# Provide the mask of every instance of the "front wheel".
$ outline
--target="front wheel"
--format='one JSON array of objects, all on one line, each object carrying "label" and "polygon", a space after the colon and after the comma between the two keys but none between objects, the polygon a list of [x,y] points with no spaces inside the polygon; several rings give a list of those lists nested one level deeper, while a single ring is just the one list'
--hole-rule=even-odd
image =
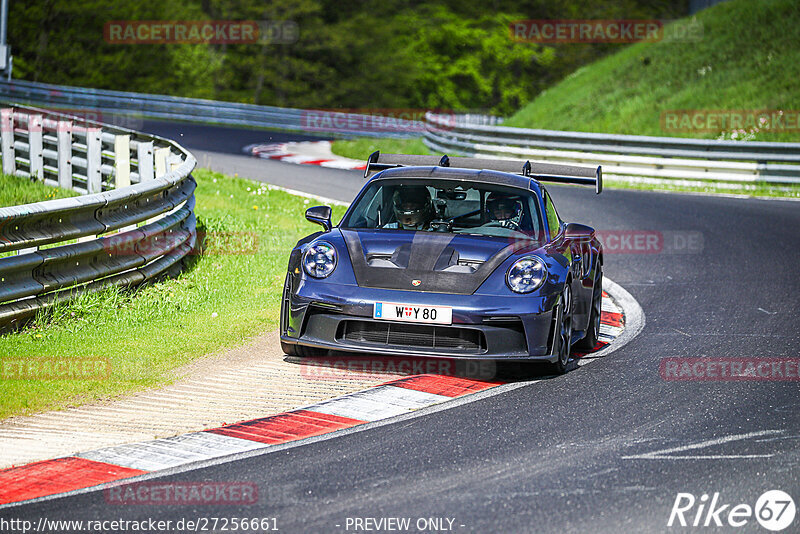
[{"label": "front wheel", "polygon": [[557,309],[558,320],[556,334],[556,340],[558,344],[557,352],[558,356],[556,362],[550,364],[550,370],[555,374],[562,374],[566,372],[571,351],[572,323],[572,294],[569,282],[567,282],[561,296],[561,301]]},{"label": "front wheel", "polygon": [[288,343],[281,341],[281,347],[283,352],[290,356],[305,357],[307,358],[326,356],[327,350],[318,348]]}]

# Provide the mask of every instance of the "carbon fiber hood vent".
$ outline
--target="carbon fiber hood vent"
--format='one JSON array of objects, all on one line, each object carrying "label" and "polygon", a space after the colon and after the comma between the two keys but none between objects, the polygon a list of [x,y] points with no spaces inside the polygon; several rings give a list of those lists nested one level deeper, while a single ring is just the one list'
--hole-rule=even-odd
[{"label": "carbon fiber hood vent", "polygon": [[506,240],[432,232],[390,232],[378,230],[353,230],[341,229],[357,282],[361,287],[461,294],[473,294],[495,269],[518,248],[519,244],[510,243]]}]

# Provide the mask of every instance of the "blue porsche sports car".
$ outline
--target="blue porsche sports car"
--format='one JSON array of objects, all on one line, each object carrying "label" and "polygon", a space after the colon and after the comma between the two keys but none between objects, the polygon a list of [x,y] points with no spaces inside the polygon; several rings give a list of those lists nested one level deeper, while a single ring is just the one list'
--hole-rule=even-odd
[{"label": "blue porsche sports car", "polygon": [[591,185],[602,191],[601,169],[556,164],[426,156],[382,155],[376,151],[368,160],[365,177],[370,177],[337,226],[332,225],[330,208],[324,205],[307,209],[306,218],[321,225],[324,229],[299,241],[291,253],[282,301],[280,335],[284,353],[297,356],[321,356],[331,349],[375,354],[503,360],[537,360],[548,363],[558,373],[566,371],[573,343],[585,351],[596,346],[601,315],[603,249],[591,227],[562,221],[542,181]]}]

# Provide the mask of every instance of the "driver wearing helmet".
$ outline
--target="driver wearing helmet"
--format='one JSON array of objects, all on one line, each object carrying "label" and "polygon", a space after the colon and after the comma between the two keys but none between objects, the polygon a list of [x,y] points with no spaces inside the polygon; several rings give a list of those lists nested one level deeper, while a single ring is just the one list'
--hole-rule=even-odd
[{"label": "driver wearing helmet", "polygon": [[401,228],[407,230],[428,230],[430,221],[432,220],[434,213],[431,197],[426,187],[419,185],[412,185],[410,186],[402,186],[396,189],[393,195],[393,209],[396,221],[385,225],[384,228]]},{"label": "driver wearing helmet", "polygon": [[489,224],[519,231],[522,212],[522,203],[517,196],[493,192],[489,194],[486,203],[486,207]]}]

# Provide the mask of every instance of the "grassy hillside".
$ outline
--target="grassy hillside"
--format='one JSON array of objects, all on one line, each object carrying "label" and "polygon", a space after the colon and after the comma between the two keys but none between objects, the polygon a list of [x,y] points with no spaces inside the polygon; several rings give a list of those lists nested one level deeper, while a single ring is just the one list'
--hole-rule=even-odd
[{"label": "grassy hillside", "polygon": [[[581,69],[541,94],[505,123],[510,126],[577,131],[715,138],[732,138],[730,130],[701,133],[665,131],[661,124],[661,115],[663,111],[704,109],[725,110],[800,110],[800,4],[795,0],[730,0],[698,13],[697,20],[703,24],[703,37],[697,42],[684,43],[678,42],[638,43]],[[748,127],[746,140],[800,141],[799,132],[767,133],[763,131],[750,132]]]}]

